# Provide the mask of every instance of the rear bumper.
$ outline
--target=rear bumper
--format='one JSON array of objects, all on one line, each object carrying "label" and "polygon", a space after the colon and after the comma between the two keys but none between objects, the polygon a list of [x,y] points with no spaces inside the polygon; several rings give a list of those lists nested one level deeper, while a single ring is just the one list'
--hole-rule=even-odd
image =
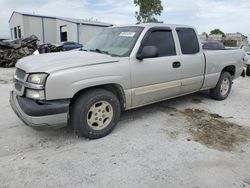
[{"label": "rear bumper", "polygon": [[18,96],[12,91],[10,93],[10,104],[13,110],[20,119],[27,125],[33,127],[59,127],[66,126],[67,124],[69,103],[66,102],[60,103],[55,102],[51,103],[39,104],[36,102],[30,99],[25,98]]}]

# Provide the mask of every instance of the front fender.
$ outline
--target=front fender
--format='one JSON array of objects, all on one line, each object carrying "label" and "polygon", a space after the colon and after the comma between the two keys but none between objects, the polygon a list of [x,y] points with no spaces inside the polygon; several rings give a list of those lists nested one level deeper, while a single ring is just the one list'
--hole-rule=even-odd
[{"label": "front fender", "polygon": [[104,64],[85,67],[81,67],[59,71],[57,72],[51,73],[47,80],[45,90],[46,96],[46,100],[67,99],[72,98],[75,94],[81,90],[91,87],[109,84],[117,84],[121,86],[124,90],[130,88],[130,81],[129,62],[118,62],[116,63]]}]

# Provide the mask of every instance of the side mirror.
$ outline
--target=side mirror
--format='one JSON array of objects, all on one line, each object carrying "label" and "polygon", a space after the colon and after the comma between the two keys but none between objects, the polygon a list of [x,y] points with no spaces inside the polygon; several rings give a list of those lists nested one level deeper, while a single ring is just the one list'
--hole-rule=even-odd
[{"label": "side mirror", "polygon": [[159,55],[158,48],[155,46],[144,46],[142,50],[141,49],[141,53],[137,53],[136,57],[138,60],[142,60],[146,58],[151,58],[158,57]]}]

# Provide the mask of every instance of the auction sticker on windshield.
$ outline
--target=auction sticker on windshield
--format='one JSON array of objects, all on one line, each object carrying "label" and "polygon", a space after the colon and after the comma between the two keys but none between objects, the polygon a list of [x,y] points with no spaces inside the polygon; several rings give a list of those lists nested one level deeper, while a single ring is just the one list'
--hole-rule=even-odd
[{"label": "auction sticker on windshield", "polygon": [[121,32],[119,36],[126,37],[135,37],[133,36],[137,33],[133,32]]}]

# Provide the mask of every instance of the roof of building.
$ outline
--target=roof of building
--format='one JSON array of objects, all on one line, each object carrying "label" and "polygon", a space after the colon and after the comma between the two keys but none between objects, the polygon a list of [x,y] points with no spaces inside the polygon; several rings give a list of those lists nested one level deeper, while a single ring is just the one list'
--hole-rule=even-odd
[{"label": "roof of building", "polygon": [[106,27],[113,26],[113,24],[103,22],[92,20],[81,19],[71,18],[59,17],[51,16],[36,14],[31,14],[22,12],[18,12],[14,11],[11,16],[9,20],[9,23],[15,13],[20,14],[26,16],[38,17],[52,19],[56,19],[69,22],[77,24],[86,25],[102,26]]}]

